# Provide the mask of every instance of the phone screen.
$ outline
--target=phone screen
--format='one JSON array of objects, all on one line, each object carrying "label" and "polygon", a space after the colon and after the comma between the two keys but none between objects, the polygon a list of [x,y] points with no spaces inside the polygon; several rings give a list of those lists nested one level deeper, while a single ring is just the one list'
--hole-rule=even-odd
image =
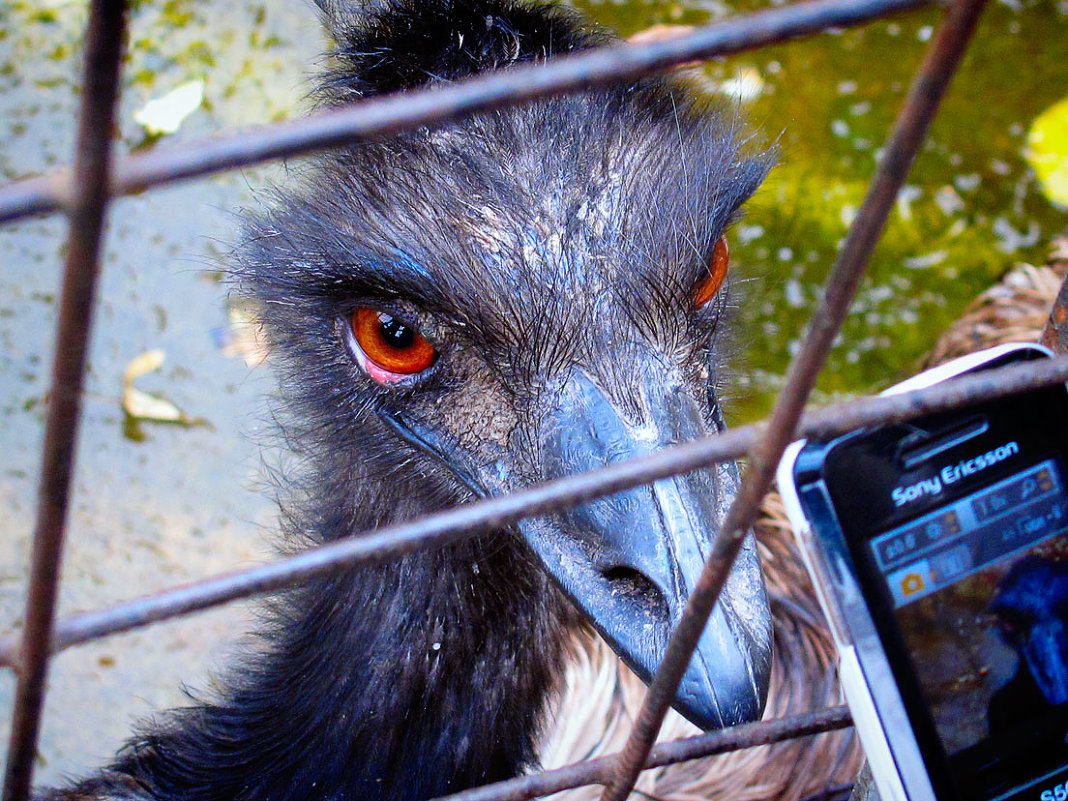
[{"label": "phone screen", "polygon": [[[953,781],[963,797],[975,799],[1006,798],[1020,794],[1036,801],[1065,801],[1068,785],[1056,774],[1068,764],[1068,500],[1065,464],[1050,456],[868,540],[869,555],[883,581],[903,641],[948,762]],[[991,455],[996,461],[1016,454]]]}]

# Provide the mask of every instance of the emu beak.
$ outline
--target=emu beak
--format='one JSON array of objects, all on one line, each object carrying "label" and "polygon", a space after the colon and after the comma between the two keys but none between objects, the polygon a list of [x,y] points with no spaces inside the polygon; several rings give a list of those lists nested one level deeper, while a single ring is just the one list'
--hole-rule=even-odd
[{"label": "emu beak", "polygon": [[[737,486],[737,471],[733,464],[661,481],[587,503],[552,518],[529,519],[519,524],[520,531],[560,586],[629,667],[647,683],[660,664],[668,642],[706,560],[713,539]],[[701,729],[713,729],[755,719],[762,713],[767,692],[771,659],[771,621],[754,541],[751,533],[731,572],[681,684],[674,707]],[[639,427],[629,424],[587,376],[576,371],[561,390],[554,408],[542,428],[541,451],[548,479],[590,470],[701,436],[709,431],[700,407],[684,392],[664,386],[650,371],[644,385],[645,422]]]},{"label": "emu beak", "polygon": [[[728,464],[664,480],[589,502],[557,515],[520,521],[518,529],[554,579],[623,660],[646,683],[660,666],[670,634],[680,619],[738,483],[736,466]],[[771,659],[771,619],[754,539],[750,534],[736,560],[678,690],[674,707],[697,726],[710,730],[758,718],[767,696]],[[648,368],[641,400],[643,424],[628,424],[600,389],[578,370],[560,390],[541,428],[539,451],[545,480],[555,479],[645,454],[710,433],[702,411],[686,391],[666,386],[652,367]],[[437,460],[479,497],[506,489],[512,468],[507,459],[479,467],[433,428],[395,414],[381,413],[383,421],[404,441]]]}]

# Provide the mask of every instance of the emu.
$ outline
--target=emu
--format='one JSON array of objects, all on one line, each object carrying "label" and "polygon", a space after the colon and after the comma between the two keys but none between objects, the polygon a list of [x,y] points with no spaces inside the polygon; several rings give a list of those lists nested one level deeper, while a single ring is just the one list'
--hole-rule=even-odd
[{"label": "emu", "polygon": [[1008,730],[1008,723],[1023,718],[1037,721],[1048,715],[1051,709],[1068,703],[1068,568],[1065,564],[1031,555],[1017,562],[1000,583],[990,609],[997,619],[1000,636],[1018,655],[1018,665],[1013,677],[993,694],[988,710],[991,731]]},{"label": "emu", "polygon": [[[348,147],[306,161],[298,184],[279,192],[270,208],[249,216],[234,268],[236,288],[256,304],[287,406],[283,434],[303,458],[282,521],[292,548],[318,543],[613,462],[721,430],[720,390],[726,309],[727,228],[772,163],[769,152],[751,152],[736,114],[697,99],[678,79],[655,77],[528,104]],[[44,799],[329,801],[425,799],[514,775],[536,763],[536,746],[571,636],[589,625],[645,680],[654,672],[734,491],[737,468],[727,465],[630,491],[390,563],[313,581],[273,599],[243,661],[229,670],[210,698],[151,722],[100,773]],[[338,48],[317,93],[323,106],[337,106],[595,46],[610,39],[563,8],[522,0],[381,0],[359,7],[342,0],[319,0]],[[739,560],[685,677],[676,705],[692,722],[710,728],[756,718],[764,706],[771,660],[771,623],[755,547],[750,541]]]}]

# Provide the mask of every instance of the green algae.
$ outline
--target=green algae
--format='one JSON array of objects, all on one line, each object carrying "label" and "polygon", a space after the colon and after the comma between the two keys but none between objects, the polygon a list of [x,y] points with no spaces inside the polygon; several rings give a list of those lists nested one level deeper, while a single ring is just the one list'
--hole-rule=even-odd
[{"label": "green algae", "polygon": [[[992,3],[909,178],[819,386],[821,394],[851,394],[884,387],[912,372],[921,356],[970,300],[1018,261],[1043,262],[1049,239],[1068,227],[1068,215],[1049,200],[1026,158],[1030,121],[1064,95],[1068,82],[1068,3],[1029,2]],[[733,289],[738,343],[743,352],[735,377],[734,418],[749,419],[767,410],[850,221],[861,201],[887,134],[939,18],[933,9],[874,24],[710,62],[698,71],[696,81],[714,94],[740,74],[755,73],[762,87],[759,96],[742,106],[752,124],[781,149],[780,162],[731,236],[735,281]],[[719,20],[732,12],[722,4],[583,3],[584,10],[627,36],[654,24],[700,24]]]}]

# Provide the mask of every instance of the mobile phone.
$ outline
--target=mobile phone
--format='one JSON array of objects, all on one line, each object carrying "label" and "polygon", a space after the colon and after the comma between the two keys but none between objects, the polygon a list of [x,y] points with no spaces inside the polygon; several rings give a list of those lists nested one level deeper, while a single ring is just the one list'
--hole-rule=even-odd
[{"label": "mobile phone", "polygon": [[[787,450],[778,470],[779,487],[838,648],[840,680],[882,801],[1066,801],[1068,797],[1068,392],[1063,384],[906,421],[866,428],[823,442],[796,442]],[[1038,345],[1008,345],[961,358],[891,388],[888,393],[918,389],[956,375],[1050,356]]]}]

